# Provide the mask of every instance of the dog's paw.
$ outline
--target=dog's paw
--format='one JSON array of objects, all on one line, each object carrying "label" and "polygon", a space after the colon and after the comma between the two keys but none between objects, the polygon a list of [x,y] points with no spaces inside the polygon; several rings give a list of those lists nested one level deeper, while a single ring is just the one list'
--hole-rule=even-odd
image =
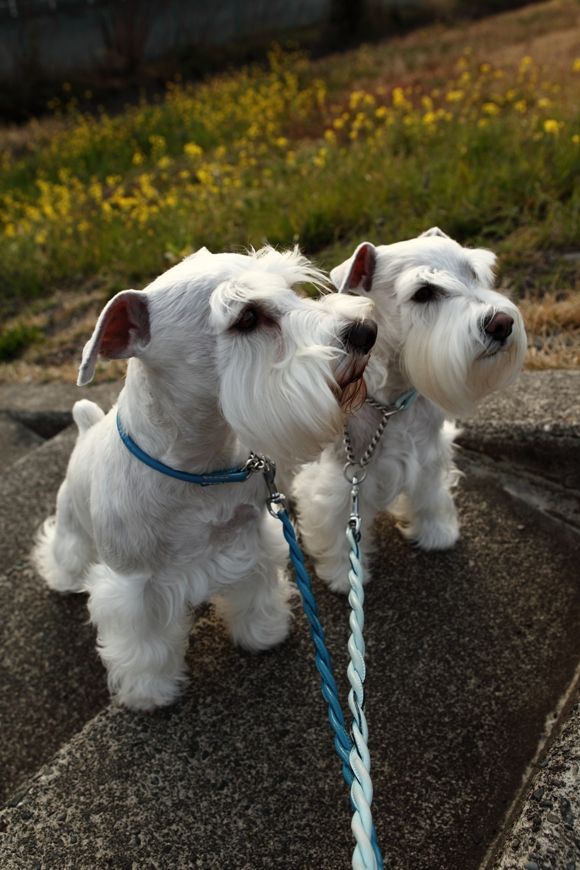
[{"label": "dog's paw", "polygon": [[259,615],[253,614],[251,619],[242,620],[238,619],[234,622],[228,619],[228,628],[233,641],[236,645],[250,652],[258,652],[267,650],[278,645],[284,641],[289,634],[292,616],[289,606],[285,606],[274,612],[263,613]]},{"label": "dog's paw", "polygon": [[69,561],[66,567],[62,558],[58,559],[55,553],[56,525],[56,517],[51,517],[44,522],[38,533],[31,556],[35,568],[51,590],[61,593],[76,593],[84,591],[84,576],[86,564],[78,559],[73,546],[64,548]]},{"label": "dog's paw", "polygon": [[[330,566],[320,562],[315,563],[315,570],[316,574],[328,587],[332,592],[342,595],[348,595],[351,589],[349,578],[350,563],[347,555],[345,561],[339,566],[334,564]],[[370,574],[367,561],[365,557],[363,564],[363,586],[367,584]]]},{"label": "dog's paw", "polygon": [[182,676],[178,678],[148,674],[140,674],[131,683],[127,682],[114,691],[113,697],[115,702],[119,705],[135,711],[152,712],[157,708],[170,705],[175,702],[182,692],[186,679]]},{"label": "dog's paw", "polygon": [[450,549],[455,545],[459,538],[459,527],[457,521],[445,523],[424,523],[419,527],[411,525],[398,525],[397,527],[401,535],[424,551],[441,551]]}]

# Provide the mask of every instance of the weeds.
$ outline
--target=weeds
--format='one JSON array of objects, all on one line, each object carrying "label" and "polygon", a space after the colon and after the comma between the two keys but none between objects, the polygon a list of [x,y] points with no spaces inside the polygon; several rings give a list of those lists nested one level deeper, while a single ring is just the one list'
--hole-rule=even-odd
[{"label": "weeds", "polygon": [[57,287],[79,287],[96,277],[112,290],[139,285],[203,244],[216,251],[269,242],[285,246],[298,240],[306,252],[331,267],[365,236],[380,244],[412,236],[435,223],[464,243],[490,245],[501,254],[504,275],[518,296],[557,291],[560,277],[574,289],[578,280],[577,264],[558,257],[577,246],[580,235],[580,117],[573,94],[580,94],[580,59],[573,60],[568,72],[566,93],[529,55],[507,69],[461,57],[442,86],[427,82],[390,88],[379,81],[350,91],[330,90],[304,57],[272,51],[268,69],[250,68],[194,86],[172,81],[160,103],[143,103],[115,117],[103,113],[93,116],[79,112],[73,99],[66,110],[55,106],[58,123],[49,137],[2,153],[0,183],[0,269],[4,310],[15,312],[28,300],[49,295]]}]

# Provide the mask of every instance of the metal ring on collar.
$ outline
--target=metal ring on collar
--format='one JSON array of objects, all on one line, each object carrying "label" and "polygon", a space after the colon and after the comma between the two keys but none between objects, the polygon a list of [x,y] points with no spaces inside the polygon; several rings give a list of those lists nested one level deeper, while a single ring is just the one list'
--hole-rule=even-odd
[{"label": "metal ring on collar", "polygon": [[349,461],[344,465],[343,472],[345,479],[352,485],[356,485],[361,483],[366,478],[367,470],[359,463]]}]

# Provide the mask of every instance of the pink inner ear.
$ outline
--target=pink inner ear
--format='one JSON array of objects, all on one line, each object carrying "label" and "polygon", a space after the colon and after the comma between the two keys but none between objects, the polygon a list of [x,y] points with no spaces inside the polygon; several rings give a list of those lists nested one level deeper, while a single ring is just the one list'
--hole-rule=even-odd
[{"label": "pink inner ear", "polygon": [[368,293],[371,289],[375,263],[375,257],[374,252],[370,245],[364,245],[358,251],[350,272],[348,282],[349,288],[356,288],[362,284],[364,290]]},{"label": "pink inner ear", "polygon": [[99,349],[101,355],[110,358],[118,358],[126,352],[130,341],[130,330],[132,325],[129,313],[128,300],[121,298],[111,310],[107,318]]}]

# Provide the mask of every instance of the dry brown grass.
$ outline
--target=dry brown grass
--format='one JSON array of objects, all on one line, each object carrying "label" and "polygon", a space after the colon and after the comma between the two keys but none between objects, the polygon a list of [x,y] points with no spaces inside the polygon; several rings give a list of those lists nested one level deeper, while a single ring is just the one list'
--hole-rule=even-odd
[{"label": "dry brown grass", "polygon": [[[75,382],[82,348],[92,331],[102,304],[102,296],[96,291],[81,298],[57,294],[49,308],[29,319],[30,323],[39,327],[48,336],[41,345],[29,347],[21,359],[0,366],[0,382]],[[525,322],[528,335],[528,351],[525,366],[529,370],[568,369],[580,367],[580,294],[560,292],[545,295],[542,299],[525,299],[518,303]],[[101,382],[119,379],[124,375],[125,365],[124,361],[112,361],[98,367],[95,380]]]},{"label": "dry brown grass", "polygon": [[548,294],[540,300],[524,299],[520,305],[528,333],[528,351],[525,368],[532,369],[576,368],[580,366],[580,296],[576,294],[565,295],[561,294]]},{"label": "dry brown grass", "polygon": [[577,55],[580,42],[580,4],[575,0],[550,0],[472,22],[461,22],[452,26],[434,25],[418,29],[406,35],[341,54],[341,64],[337,66],[335,57],[321,59],[317,65],[321,76],[333,82],[338,91],[344,86],[350,89],[375,87],[382,84],[388,87],[410,85],[431,75],[434,85],[446,80],[459,58],[467,54],[475,61],[484,62],[507,69],[516,68],[523,55],[531,54],[535,62],[546,67],[552,80],[566,80],[572,77],[572,62]]}]

